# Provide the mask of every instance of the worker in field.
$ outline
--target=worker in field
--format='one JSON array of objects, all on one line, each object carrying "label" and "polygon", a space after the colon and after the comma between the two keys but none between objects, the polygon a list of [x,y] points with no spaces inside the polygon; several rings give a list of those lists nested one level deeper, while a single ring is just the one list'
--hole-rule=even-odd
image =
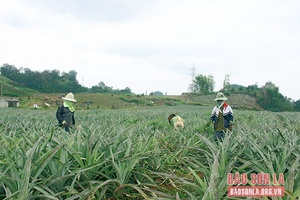
[{"label": "worker in field", "polygon": [[214,134],[216,142],[217,141],[223,141],[226,132],[230,131],[231,132],[232,131],[232,127],[233,119],[234,117],[232,108],[225,102],[228,98],[221,92],[218,92],[215,99],[217,105],[213,108],[210,119],[213,122],[215,134]]},{"label": "worker in field", "polygon": [[63,101],[63,105],[58,108],[56,113],[56,117],[58,121],[58,126],[60,126],[64,128],[67,132],[70,132],[70,128],[74,126],[75,125],[75,121],[74,114],[75,110],[74,103],[77,102],[74,98],[74,97],[73,93],[68,93],[65,97],[61,98],[65,101]]},{"label": "worker in field", "polygon": [[169,115],[168,119],[169,123],[173,126],[175,130],[183,129],[184,127],[184,123],[183,119],[179,116],[175,114],[170,114],[172,115]]}]

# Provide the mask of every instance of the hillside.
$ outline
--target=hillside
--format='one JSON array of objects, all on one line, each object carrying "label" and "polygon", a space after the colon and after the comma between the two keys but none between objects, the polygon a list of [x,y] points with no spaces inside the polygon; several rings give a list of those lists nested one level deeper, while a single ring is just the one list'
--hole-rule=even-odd
[{"label": "hillside", "polygon": [[[74,94],[77,101],[76,106],[79,109],[127,109],[147,107],[156,106],[166,106],[187,105],[210,106],[214,106],[215,104],[214,99],[216,95],[190,95],[186,94],[175,96],[149,96],[127,95],[98,94],[84,93]],[[21,107],[26,108],[33,108],[33,105],[36,104],[41,108],[48,109],[56,109],[62,102],[63,94],[35,94],[24,97],[20,97]],[[227,101],[233,108],[237,109],[241,109],[262,110],[262,109],[255,101],[255,99],[246,95],[235,94],[228,96],[229,100]],[[45,103],[50,105],[50,107],[45,105]]]},{"label": "hillside", "polygon": [[[176,96],[146,96],[123,94],[92,93],[78,93],[80,94],[75,94],[78,101],[77,106],[78,109],[113,109],[132,108],[150,106],[160,106],[164,105],[168,106],[185,105],[213,106],[215,95],[203,95],[186,93]],[[41,108],[48,109],[56,109],[62,102],[63,93],[55,94],[41,94],[34,90],[21,86],[15,82],[1,75],[0,76],[0,85],[2,89],[2,95],[6,97],[19,97],[20,101],[20,107],[25,108],[32,108],[35,103]],[[263,110],[256,102],[255,98],[246,95],[238,94],[233,94],[227,97],[229,98],[228,102],[233,108],[240,109]]]},{"label": "hillside", "polygon": [[37,94],[38,92],[34,90],[24,87],[21,86],[15,82],[1,75],[0,76],[0,82],[2,93],[3,96],[16,97],[23,96],[27,96],[33,94]]},{"label": "hillside", "polygon": [[[232,95],[226,97],[228,97],[227,103],[231,105],[233,108],[240,109],[262,110],[263,110],[259,104],[257,103],[255,98],[248,95],[240,94],[230,94]],[[185,94],[181,96],[188,104],[192,104],[209,105],[214,105],[214,103],[215,95],[205,95],[189,94]]]}]

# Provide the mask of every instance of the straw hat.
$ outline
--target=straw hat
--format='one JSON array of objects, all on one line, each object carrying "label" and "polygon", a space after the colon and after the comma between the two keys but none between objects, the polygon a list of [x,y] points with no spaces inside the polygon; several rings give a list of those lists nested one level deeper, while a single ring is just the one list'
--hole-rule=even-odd
[{"label": "straw hat", "polygon": [[61,98],[64,100],[73,102],[77,102],[74,98],[74,97],[73,93],[68,93],[65,97]]},{"label": "straw hat", "polygon": [[218,92],[214,101],[216,101],[220,100],[224,101],[228,99],[222,92]]}]

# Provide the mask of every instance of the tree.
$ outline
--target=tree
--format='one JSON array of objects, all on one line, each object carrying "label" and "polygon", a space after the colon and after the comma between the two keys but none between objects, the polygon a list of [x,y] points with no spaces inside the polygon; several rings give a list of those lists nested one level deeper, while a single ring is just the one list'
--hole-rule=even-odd
[{"label": "tree", "polygon": [[132,93],[130,88],[128,87],[124,88],[126,89],[122,89],[118,92],[121,94],[131,94]]},{"label": "tree", "polygon": [[295,111],[300,111],[300,99],[298,100],[296,102],[295,101],[293,106]]},{"label": "tree", "polygon": [[63,72],[61,76],[59,70],[51,70],[53,71],[48,70],[42,71],[44,72],[33,71],[28,68],[23,68],[17,69],[15,66],[7,64],[3,64],[0,69],[1,75],[14,81],[18,84],[22,86],[30,88],[44,93],[61,92],[70,92],[68,91],[77,92],[83,92],[89,90],[80,85],[76,78],[77,74],[76,70],[72,70],[67,73]]},{"label": "tree", "polygon": [[159,91],[154,91],[156,92],[152,92],[148,95],[153,96],[164,96],[164,94],[163,93]]},{"label": "tree", "polygon": [[203,94],[208,94],[212,92],[213,92],[214,88],[215,81],[214,83],[213,76],[211,75],[206,76],[201,74],[199,75],[197,75],[193,81],[195,85],[196,92],[199,92]]},{"label": "tree", "polygon": [[81,91],[83,88],[79,83],[76,78],[77,74],[77,72],[73,70],[72,70],[67,73],[63,72],[61,77],[61,81],[62,85],[61,88],[65,91],[70,91],[74,92]]},{"label": "tree", "polygon": [[10,79],[15,81],[19,79],[20,78],[19,74],[20,76],[20,72],[14,65],[4,64],[3,63],[3,67],[2,65],[0,72],[1,70],[1,75],[2,75]]},{"label": "tree", "polygon": [[261,88],[261,92],[262,94],[261,96],[260,94],[259,103],[264,109],[272,111],[290,111],[293,109],[292,106],[291,102],[279,92],[279,88],[273,83],[269,81]]},{"label": "tree", "polygon": [[91,88],[91,92],[94,93],[108,93],[113,90],[109,87],[107,86],[106,85],[103,81],[102,81],[97,84],[99,85],[93,86]]},{"label": "tree", "polygon": [[107,88],[106,84],[102,81],[98,83],[98,87],[102,89],[103,90]]},{"label": "tree", "polygon": [[196,92],[196,89],[194,81],[188,86],[188,90],[193,93]]}]

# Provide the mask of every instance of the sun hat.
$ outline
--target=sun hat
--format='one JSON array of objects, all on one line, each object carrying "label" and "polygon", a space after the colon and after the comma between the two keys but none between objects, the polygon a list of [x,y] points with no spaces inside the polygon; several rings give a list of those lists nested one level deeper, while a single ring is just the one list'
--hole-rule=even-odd
[{"label": "sun hat", "polygon": [[222,92],[218,92],[214,101],[216,101],[220,100],[224,101],[228,99]]},{"label": "sun hat", "polygon": [[69,93],[64,97],[61,98],[64,100],[65,100],[73,102],[77,102],[74,98],[74,97],[73,93]]}]

